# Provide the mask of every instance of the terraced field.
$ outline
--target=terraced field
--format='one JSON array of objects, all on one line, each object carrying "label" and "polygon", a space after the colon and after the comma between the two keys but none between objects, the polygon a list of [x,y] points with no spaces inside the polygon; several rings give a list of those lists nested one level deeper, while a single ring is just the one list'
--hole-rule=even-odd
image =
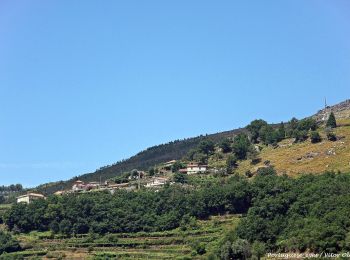
[{"label": "terraced field", "polygon": [[[21,244],[27,249],[19,253],[4,255],[1,259],[6,259],[17,256],[26,259],[204,259],[217,248],[218,244],[226,232],[235,228],[238,223],[240,217],[235,215],[228,215],[224,216],[217,216],[205,221],[197,221],[197,226],[189,230],[181,230],[180,228],[170,231],[147,233],[143,232],[135,233],[131,233],[113,234],[114,240],[106,242],[106,237],[96,237],[92,238],[88,235],[70,238],[61,238],[58,236],[54,236],[49,232],[33,232],[29,234],[21,234],[16,236],[21,242]],[[196,246],[200,245],[205,248],[205,252],[197,253]]]}]

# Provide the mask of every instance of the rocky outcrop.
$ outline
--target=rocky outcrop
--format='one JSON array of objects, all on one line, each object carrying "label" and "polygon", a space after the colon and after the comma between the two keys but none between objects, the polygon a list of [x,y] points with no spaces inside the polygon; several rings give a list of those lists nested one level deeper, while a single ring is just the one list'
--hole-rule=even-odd
[{"label": "rocky outcrop", "polygon": [[318,111],[313,117],[314,118],[319,122],[321,122],[327,120],[328,117],[331,112],[332,112],[335,114],[336,118],[349,118],[350,116],[350,99],[346,100],[333,106],[327,106],[327,107],[323,109]]}]

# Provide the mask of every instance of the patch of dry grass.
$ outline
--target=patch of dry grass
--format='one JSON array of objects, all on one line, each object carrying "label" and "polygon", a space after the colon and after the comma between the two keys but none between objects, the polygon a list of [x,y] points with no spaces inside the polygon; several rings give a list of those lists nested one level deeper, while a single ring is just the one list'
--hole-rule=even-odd
[{"label": "patch of dry grass", "polygon": [[319,143],[313,144],[308,140],[302,143],[293,144],[292,140],[285,140],[279,144],[279,148],[265,147],[261,152],[261,162],[256,165],[251,165],[250,161],[241,162],[238,168],[239,173],[243,174],[248,170],[255,172],[260,167],[264,167],[264,161],[269,161],[274,166],[278,173],[285,173],[291,176],[297,176],[303,173],[321,173],[326,171],[345,172],[350,172],[350,119],[343,119],[338,122],[340,126],[334,130],[337,136],[342,138],[334,142],[332,142],[327,140],[325,131],[321,129],[320,132],[323,140]]}]

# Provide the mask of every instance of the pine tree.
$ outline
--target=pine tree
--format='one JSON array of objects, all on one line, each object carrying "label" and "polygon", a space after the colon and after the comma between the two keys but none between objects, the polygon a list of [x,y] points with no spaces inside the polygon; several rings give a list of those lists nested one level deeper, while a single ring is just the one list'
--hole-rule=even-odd
[{"label": "pine tree", "polygon": [[326,127],[335,128],[337,127],[336,122],[335,116],[333,112],[332,111],[327,121],[326,126]]}]

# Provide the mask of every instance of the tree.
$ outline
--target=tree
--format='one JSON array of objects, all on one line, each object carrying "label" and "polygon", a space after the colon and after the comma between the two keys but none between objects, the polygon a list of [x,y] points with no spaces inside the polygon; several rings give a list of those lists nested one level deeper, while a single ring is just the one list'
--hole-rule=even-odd
[{"label": "tree", "polygon": [[198,146],[198,150],[203,153],[209,155],[207,154],[211,154],[214,151],[215,147],[215,146],[212,140],[204,140],[200,142]]},{"label": "tree", "polygon": [[307,118],[305,119],[304,119],[298,122],[298,124],[297,129],[301,131],[303,130],[307,131],[312,130],[310,131],[315,131],[317,128],[317,124],[315,119],[311,118]]},{"label": "tree", "polygon": [[6,233],[0,230],[0,255],[5,252],[10,253],[8,252],[13,252],[21,250],[21,248],[19,242],[8,233]]},{"label": "tree", "polygon": [[1,195],[0,196],[0,204],[6,203],[4,202],[6,201],[5,196]]},{"label": "tree", "polygon": [[321,138],[320,134],[316,131],[312,131],[310,134],[311,143],[316,143],[321,142]]},{"label": "tree", "polygon": [[259,120],[254,120],[246,127],[247,129],[250,133],[251,140],[253,143],[257,143],[258,141],[259,136],[259,132],[262,127],[267,125],[267,122],[261,119],[257,119]]},{"label": "tree", "polygon": [[71,234],[72,226],[71,222],[69,220],[65,219],[61,221],[59,225],[60,232],[65,235],[69,236]]},{"label": "tree", "polygon": [[233,259],[249,259],[251,255],[251,250],[249,242],[246,240],[241,239],[237,239],[237,240],[233,242],[231,246]]},{"label": "tree", "polygon": [[230,139],[226,138],[223,140],[222,140],[220,144],[219,145],[219,146],[221,149],[223,153],[227,153],[232,151],[231,144],[231,143]]},{"label": "tree", "polygon": [[283,140],[284,138],[285,140],[286,135],[285,126],[283,122],[281,122],[278,128],[277,132],[278,142]]},{"label": "tree", "polygon": [[231,242],[229,241],[226,242],[226,243],[222,245],[220,252],[220,258],[223,260],[228,260],[233,259],[232,256],[233,258],[232,254],[233,255],[231,246]]},{"label": "tree", "polygon": [[133,169],[130,174],[131,177],[133,178],[137,178],[139,174],[137,169]]},{"label": "tree", "polygon": [[307,140],[308,136],[308,132],[305,130],[297,130],[297,129],[293,131],[292,137],[296,138],[295,139],[296,144],[298,142],[302,142],[306,140]]},{"label": "tree", "polygon": [[258,259],[256,260],[260,260],[262,256],[264,256],[266,252],[266,248],[264,243],[257,241],[255,241],[252,245],[252,255],[256,257]]},{"label": "tree", "polygon": [[328,119],[326,123],[326,127],[335,128],[337,127],[336,120],[335,116],[333,112],[331,112]]},{"label": "tree", "polygon": [[172,172],[177,172],[181,169],[184,168],[184,164],[179,161],[176,161],[172,166],[171,168]]},{"label": "tree", "polygon": [[237,167],[237,159],[235,155],[229,155],[226,160],[226,167],[227,173],[231,173],[233,169]]},{"label": "tree", "polygon": [[250,148],[248,152],[247,153],[247,159],[250,159],[252,164],[256,164],[260,162],[262,160],[259,158],[259,154],[255,147],[251,146],[250,147]]},{"label": "tree", "polygon": [[200,152],[198,152],[194,154],[193,159],[195,161],[199,163],[203,164],[207,163],[208,155],[205,154]]},{"label": "tree", "polygon": [[149,168],[149,172],[148,170],[149,176],[154,176],[155,174],[155,169],[153,167]]},{"label": "tree", "polygon": [[187,159],[191,161],[194,160],[194,157],[197,152],[197,150],[195,149],[191,149],[187,152],[186,156],[186,160]]},{"label": "tree", "polygon": [[59,223],[55,220],[53,221],[49,224],[49,228],[54,234],[59,233],[60,230]]},{"label": "tree", "polygon": [[287,127],[286,136],[289,137],[293,137],[293,133],[296,129],[297,131],[298,124],[298,120],[294,117],[288,122]]},{"label": "tree", "polygon": [[250,149],[251,148],[251,144],[246,134],[241,133],[234,138],[233,145],[233,151],[235,154],[237,158],[241,160],[246,159],[247,155],[247,153]]},{"label": "tree", "polygon": [[265,126],[264,126],[260,129],[259,134],[260,138],[263,143],[267,145],[269,144],[273,144],[277,143],[277,134],[272,127],[273,126],[267,125]]},{"label": "tree", "polygon": [[177,183],[183,183],[181,184],[187,183],[188,179],[188,176],[185,174],[179,173],[175,173],[173,177],[173,181]]}]

